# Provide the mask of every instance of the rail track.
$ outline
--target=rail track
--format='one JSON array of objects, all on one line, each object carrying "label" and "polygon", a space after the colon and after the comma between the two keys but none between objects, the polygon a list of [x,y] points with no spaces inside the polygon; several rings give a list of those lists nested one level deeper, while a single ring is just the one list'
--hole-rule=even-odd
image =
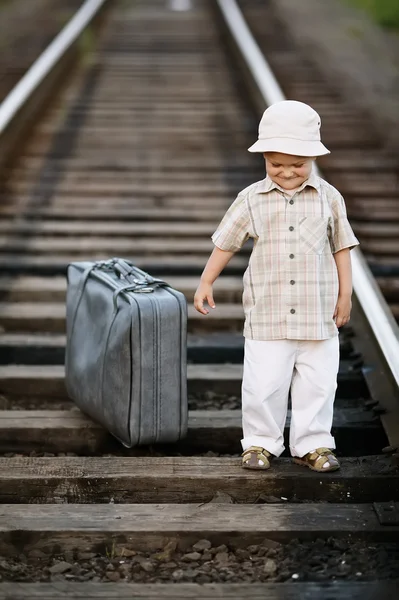
[{"label": "rail track", "polygon": [[[219,22],[209,2],[119,1],[110,5],[99,34],[45,114],[23,140],[19,136],[17,158],[2,167],[0,219],[0,454],[0,598],[199,598],[298,597],[359,598],[367,593],[394,599],[396,582],[388,581],[399,562],[398,533],[399,474],[394,456],[399,433],[397,385],[367,319],[367,302],[375,289],[366,287],[367,298],[356,298],[352,325],[341,333],[341,361],[333,429],[343,470],[323,476],[302,470],[283,457],[273,470],[261,474],[240,470],[240,391],[243,348],[242,338],[241,279],[250,248],[236,255],[214,287],[218,309],[205,319],[192,308],[192,297],[211,246],[210,235],[239,189],[264,176],[262,163],[246,152],[256,133],[258,117],[253,108],[260,100],[249,94],[248,66],[238,71],[229,32]],[[70,260],[94,259],[122,255],[186,293],[189,304],[188,373],[190,418],[188,438],[172,446],[126,449],[73,406],[64,389],[65,269]],[[365,115],[354,115],[299,52],[279,31],[263,3],[241,2],[249,24],[289,96],[311,103],[322,115],[324,140],[335,152],[320,163],[327,178],[345,193],[352,222],[382,290],[397,316],[396,232],[398,215],[393,198],[397,157],[388,156]],[[382,164],[387,175],[384,201],[374,203],[375,187],[366,169]],[[380,552],[392,567],[386,572],[374,556]],[[386,315],[386,325],[392,330],[393,319]],[[175,11],[180,3],[190,10]]]}]

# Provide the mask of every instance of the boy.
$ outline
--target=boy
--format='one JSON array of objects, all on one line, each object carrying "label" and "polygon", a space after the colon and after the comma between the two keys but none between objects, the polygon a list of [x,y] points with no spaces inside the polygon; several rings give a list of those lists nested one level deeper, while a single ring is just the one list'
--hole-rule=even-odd
[{"label": "boy", "polygon": [[339,359],[338,329],[350,319],[352,286],[350,250],[359,243],[348,222],[344,202],[339,192],[311,171],[315,157],[330,153],[320,140],[320,117],[309,105],[294,101],[283,101],[272,105],[264,113],[259,126],[259,139],[248,151],[262,153],[265,159],[267,177],[243,190],[227,211],[212,238],[215,247],[203,272],[194,300],[194,307],[204,315],[208,314],[204,301],[214,308],[212,285],[232,257],[250,236],[255,240],[248,267],[243,276],[243,291],[245,351],[242,390],[243,451],[242,464],[243,468],[269,469],[272,457],[281,455],[284,449],[284,429],[290,390],[292,407],[290,434],[290,449],[294,462],[319,472],[333,471],[341,467],[332,449],[336,447],[331,432]]}]

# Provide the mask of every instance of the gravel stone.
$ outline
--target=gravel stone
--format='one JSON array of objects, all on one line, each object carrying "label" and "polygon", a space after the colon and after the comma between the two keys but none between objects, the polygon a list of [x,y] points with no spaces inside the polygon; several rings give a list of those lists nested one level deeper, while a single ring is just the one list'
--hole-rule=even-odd
[{"label": "gravel stone", "polygon": [[185,554],[182,558],[182,560],[187,561],[198,561],[202,557],[200,553],[198,552],[193,552]]},{"label": "gravel stone", "polygon": [[342,575],[348,575],[351,571],[351,566],[347,564],[342,563],[340,564],[339,564],[337,569],[339,574]]},{"label": "gravel stone", "polygon": [[95,557],[96,555],[95,553],[89,552],[78,552],[77,556],[78,560],[89,560]]},{"label": "gravel stone", "polygon": [[187,579],[191,580],[195,578],[199,573],[198,569],[194,568],[189,568],[189,569],[185,571],[184,576],[185,579],[187,580]]},{"label": "gravel stone", "polygon": [[215,561],[221,565],[227,565],[229,561],[229,556],[228,552],[218,552],[215,556]]},{"label": "gravel stone", "polygon": [[184,573],[183,569],[178,569],[172,573],[172,577],[175,581],[179,581],[184,578]]},{"label": "gravel stone", "polygon": [[80,565],[76,563],[72,566],[72,567],[68,576],[73,575],[71,576],[80,575],[81,573],[85,574],[88,570],[84,565]]},{"label": "gravel stone", "polygon": [[131,568],[131,565],[128,563],[124,563],[126,564],[121,564],[118,569],[118,570],[123,576],[127,576],[128,572],[130,572]]},{"label": "gravel stone", "polygon": [[133,557],[137,555],[137,552],[133,550],[129,549],[123,548],[121,555],[121,556],[126,557]]},{"label": "gravel stone", "polygon": [[213,554],[217,555],[215,554],[222,552],[227,552],[228,550],[227,546],[224,544],[212,549]]},{"label": "gravel stone", "polygon": [[110,581],[115,582],[119,581],[121,577],[120,573],[117,571],[113,571],[115,572],[107,572],[106,576]]},{"label": "gravel stone", "polygon": [[274,504],[281,503],[283,502],[281,498],[271,495],[260,494],[257,498],[254,503],[257,504],[263,504],[267,503]]},{"label": "gravel stone", "polygon": [[71,550],[66,550],[63,555],[63,559],[67,562],[73,563],[74,561],[74,552]]},{"label": "gravel stone", "polygon": [[51,574],[61,574],[71,569],[72,565],[67,562],[64,561],[57,563],[48,569]]},{"label": "gravel stone", "polygon": [[136,557],[136,561],[144,571],[148,573],[153,571],[155,567],[153,561],[145,559],[144,557]]},{"label": "gravel stone", "polygon": [[264,564],[263,570],[266,575],[271,576],[275,574],[277,570],[277,566],[276,562],[272,559],[267,559]]},{"label": "gravel stone", "polygon": [[202,560],[205,561],[211,561],[213,559],[213,555],[212,552],[208,551],[205,551],[202,556]]},{"label": "gravel stone", "polygon": [[338,539],[333,541],[333,547],[338,550],[342,552],[343,552],[348,549],[348,543],[344,540]]},{"label": "gravel stone", "polygon": [[202,393],[190,394],[188,398],[188,406],[189,410],[195,410],[199,409],[204,410],[226,410],[241,409],[241,400],[235,396],[231,396],[227,394],[221,394],[209,390]]},{"label": "gravel stone", "polygon": [[176,550],[177,546],[177,542],[175,541],[171,541],[165,546],[164,550],[161,551],[152,555],[152,558],[160,562],[168,562],[172,560],[173,555]]},{"label": "gravel stone", "polygon": [[[267,540],[263,543],[243,548],[235,549],[225,544],[199,552],[188,546],[184,551],[175,547],[172,560],[156,560],[153,554],[135,551],[129,547],[129,557],[123,550],[111,561],[106,555],[90,553],[86,550],[76,554],[76,559],[72,562],[65,560],[65,554],[32,556],[30,552],[23,561],[20,557],[0,557],[0,577],[2,581],[31,582],[46,581],[53,582],[78,581],[156,583],[194,581],[200,583],[228,582],[233,583],[300,581],[329,582],[336,580],[355,581],[367,581],[396,579],[399,568],[399,543],[371,543],[347,539],[343,542],[331,539],[310,541],[294,540],[283,545]],[[162,554],[166,549],[173,550],[173,544],[158,552]],[[342,552],[336,546],[347,548]],[[84,560],[79,559],[80,554],[84,555]],[[204,543],[201,547],[210,546]],[[191,555],[191,560],[185,558]]]},{"label": "gravel stone", "polygon": [[209,540],[203,539],[204,540],[200,540],[195,544],[192,547],[194,551],[199,552],[205,551],[210,549],[212,546],[211,542]]}]

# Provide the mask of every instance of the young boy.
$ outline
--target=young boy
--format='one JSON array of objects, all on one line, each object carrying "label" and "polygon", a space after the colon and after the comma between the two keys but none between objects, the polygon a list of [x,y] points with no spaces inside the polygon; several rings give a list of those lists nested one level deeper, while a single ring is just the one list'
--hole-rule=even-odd
[{"label": "young boy", "polygon": [[350,250],[359,243],[348,222],[343,198],[336,189],[314,174],[312,168],[315,157],[330,153],[320,140],[320,117],[309,105],[295,101],[284,101],[272,105],[264,113],[259,126],[259,139],[248,151],[264,153],[267,177],[245,188],[230,207],[212,237],[215,247],[203,272],[194,300],[194,307],[205,316],[209,312],[204,306],[205,299],[211,308],[215,308],[212,285],[224,268],[249,237],[254,239],[253,251],[243,278],[243,291],[245,351],[242,391],[243,452],[242,467],[254,469],[268,469],[272,457],[281,455],[284,449],[283,436],[290,390],[292,407],[290,434],[290,450],[294,461],[320,473],[339,469],[340,465],[332,450],[336,446],[331,431],[339,358],[338,328],[348,322],[350,317],[352,288]]}]

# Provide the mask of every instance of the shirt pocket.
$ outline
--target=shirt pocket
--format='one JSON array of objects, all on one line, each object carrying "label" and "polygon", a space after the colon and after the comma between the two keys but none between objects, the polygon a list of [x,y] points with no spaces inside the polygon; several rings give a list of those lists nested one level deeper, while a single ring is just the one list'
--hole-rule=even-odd
[{"label": "shirt pocket", "polygon": [[306,254],[322,254],[328,240],[328,231],[329,217],[299,217],[299,234],[301,251]]}]

